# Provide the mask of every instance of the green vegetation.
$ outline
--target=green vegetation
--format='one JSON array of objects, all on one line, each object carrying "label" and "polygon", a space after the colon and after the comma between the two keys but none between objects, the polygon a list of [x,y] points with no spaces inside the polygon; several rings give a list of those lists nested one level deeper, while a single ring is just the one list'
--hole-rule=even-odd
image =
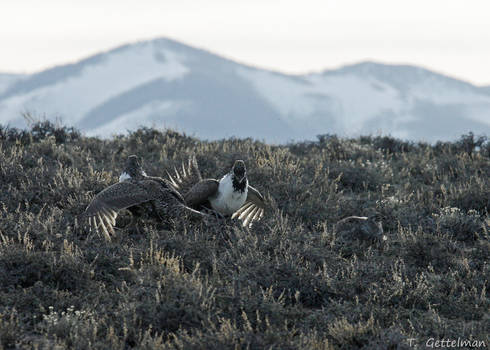
[{"label": "green vegetation", "polygon": [[[432,145],[404,142],[388,137],[364,137],[347,140],[324,134],[315,142],[273,146],[247,139],[205,142],[170,131],[144,129],[109,140],[85,137],[73,130],[43,122],[26,132],[0,126],[0,349],[27,348],[50,349],[213,349],[217,348],[282,349],[385,349],[409,348],[409,337],[422,347],[428,339],[478,339],[490,344],[489,255],[490,143],[469,133],[456,142]],[[94,195],[116,181],[128,154],[139,154],[148,175],[160,175],[187,159],[194,152],[205,176],[219,176],[238,158],[246,160],[250,182],[264,194],[270,206],[264,218],[250,230],[231,222],[215,225],[175,222],[169,226],[147,220],[138,232],[122,227],[111,242],[86,231],[76,220]],[[380,216],[388,241],[339,240],[333,228],[337,221],[350,215]]]}]

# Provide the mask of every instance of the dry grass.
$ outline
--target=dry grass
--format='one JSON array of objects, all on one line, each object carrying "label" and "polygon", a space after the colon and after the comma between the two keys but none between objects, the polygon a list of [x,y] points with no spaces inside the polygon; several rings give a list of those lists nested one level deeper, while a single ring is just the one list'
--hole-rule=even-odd
[{"label": "dry grass", "polygon": [[[316,142],[275,146],[249,140],[233,139],[207,143],[170,131],[142,129],[128,136],[105,140],[84,137],[72,129],[42,123],[25,132],[0,126],[0,349],[28,348],[49,349],[214,349],[218,348],[281,349],[405,349],[412,337],[422,346],[427,338],[478,339],[490,344],[489,255],[490,145],[467,134],[457,142],[433,145],[407,143],[388,137],[364,137],[357,139],[342,139],[325,134]],[[112,243],[86,232],[74,223],[94,194],[115,181],[128,154],[141,155],[148,174],[161,175],[193,152],[206,176],[220,176],[237,157],[246,160],[250,182],[264,194],[271,206],[262,221],[249,230],[232,223],[210,227],[197,223],[163,228],[148,220],[140,233],[121,228]],[[332,228],[338,220],[351,215],[367,216],[379,213],[388,239],[385,243],[339,239]]]}]

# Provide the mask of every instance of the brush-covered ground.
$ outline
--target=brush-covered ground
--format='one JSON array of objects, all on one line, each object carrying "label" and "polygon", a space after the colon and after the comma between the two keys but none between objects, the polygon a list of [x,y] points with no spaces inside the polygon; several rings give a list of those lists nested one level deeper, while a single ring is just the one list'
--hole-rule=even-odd
[{"label": "brush-covered ground", "polygon": [[[35,124],[29,132],[0,127],[0,349],[28,348],[56,349],[409,349],[409,343],[425,348],[427,340],[468,339],[490,342],[490,248],[488,211],[490,207],[490,144],[483,138],[465,135],[457,142],[432,145],[408,143],[388,137],[364,137],[346,140],[324,134],[315,142],[275,146],[246,139],[205,142],[174,132],[143,129],[111,140],[83,137],[75,130],[46,123]],[[117,180],[128,154],[139,155],[148,174],[161,176],[194,153],[205,177],[217,177],[227,172],[235,158],[246,161],[250,183],[264,194],[269,206],[263,219],[249,230],[233,223],[215,224],[176,222],[168,228],[147,219],[139,231],[123,227],[110,242],[75,223],[94,195]],[[387,240],[375,242],[339,239],[333,227],[337,221],[350,215],[374,215],[381,217]]]}]

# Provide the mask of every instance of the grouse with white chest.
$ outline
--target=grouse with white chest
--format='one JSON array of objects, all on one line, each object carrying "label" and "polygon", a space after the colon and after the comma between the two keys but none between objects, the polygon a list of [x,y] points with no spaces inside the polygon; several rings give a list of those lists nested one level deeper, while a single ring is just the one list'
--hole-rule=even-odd
[{"label": "grouse with white chest", "polygon": [[119,182],[122,182],[126,180],[133,179],[139,179],[147,176],[146,172],[143,169],[140,163],[139,159],[136,155],[133,155],[129,156],[126,162],[125,167],[119,177]]},{"label": "grouse with white chest", "polygon": [[[265,202],[263,197],[258,190],[249,185],[245,164],[242,160],[236,160],[230,171],[219,180],[213,179],[203,179],[198,168],[196,159],[193,156],[189,161],[187,171],[184,165],[182,167],[182,175],[175,168],[175,178],[168,174],[169,178],[173,185],[184,194],[185,203],[190,207],[199,210],[206,208],[212,209],[221,215],[239,219],[243,221],[243,226],[250,226],[254,221],[258,220],[263,216],[265,208]],[[190,182],[195,183],[188,189]]]},{"label": "grouse with white chest", "polygon": [[188,207],[184,203],[184,199],[180,193],[166,180],[158,177],[151,177],[146,175],[141,167],[138,157],[134,156],[130,156],[127,161],[125,169],[122,173],[128,175],[127,177],[121,176],[120,181],[106,188],[97,194],[88,206],[82,216],[87,217],[91,226],[98,232],[102,231],[108,241],[114,233],[115,220],[119,211],[123,209],[129,209],[133,215],[138,215],[139,211],[149,210],[161,220],[168,216],[173,218],[180,217],[190,214],[196,217],[205,218],[207,215]]}]

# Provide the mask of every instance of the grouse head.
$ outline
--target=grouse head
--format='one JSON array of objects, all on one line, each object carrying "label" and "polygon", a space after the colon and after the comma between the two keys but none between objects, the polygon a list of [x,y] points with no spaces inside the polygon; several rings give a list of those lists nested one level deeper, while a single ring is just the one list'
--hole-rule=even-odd
[{"label": "grouse head", "polygon": [[136,155],[133,155],[129,156],[126,162],[125,167],[120,177],[120,181],[121,181],[128,179],[140,179],[146,176],[146,174],[143,170],[139,159]]},{"label": "grouse head", "polygon": [[233,166],[232,171],[234,176],[238,183],[242,183],[245,179],[246,181],[246,171],[245,162],[244,164],[243,160],[236,160]]}]

